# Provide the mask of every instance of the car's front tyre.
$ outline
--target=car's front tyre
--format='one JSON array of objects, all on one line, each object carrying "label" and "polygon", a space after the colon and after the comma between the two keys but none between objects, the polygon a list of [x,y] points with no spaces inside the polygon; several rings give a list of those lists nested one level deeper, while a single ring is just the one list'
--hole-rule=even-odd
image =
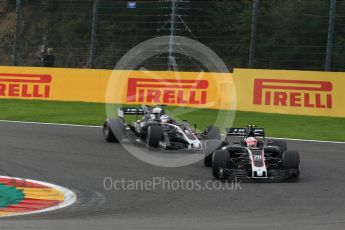
[{"label": "car's front tyre", "polygon": [[212,165],[212,162],[213,154],[219,147],[221,145],[221,141],[219,140],[206,140],[205,142],[205,146],[204,155],[205,153],[204,160],[204,166],[209,167],[213,166]]},{"label": "car's front tyre", "polygon": [[163,139],[163,132],[161,126],[157,125],[152,125],[148,127],[147,134],[147,146],[148,150],[152,150],[157,149],[159,148],[159,144]]},{"label": "car's front tyre", "polygon": [[291,172],[289,178],[291,180],[297,180],[299,179],[300,171],[300,157],[298,152],[294,151],[285,151],[282,156],[282,160],[284,169],[292,171]]},{"label": "car's front tyre", "polygon": [[104,122],[103,127],[103,136],[106,142],[116,142],[116,139],[112,131],[109,123],[108,122]]},{"label": "car's front tyre", "polygon": [[115,119],[108,119],[104,122],[103,127],[103,136],[106,142],[110,142],[117,143],[121,142],[124,136],[124,123],[122,119],[121,118],[117,118]]},{"label": "car's front tyre", "polygon": [[227,165],[228,157],[228,151],[222,150],[218,150],[214,152],[212,162],[212,173],[215,179],[224,179],[224,175],[223,175],[220,173],[221,169],[225,169]]}]

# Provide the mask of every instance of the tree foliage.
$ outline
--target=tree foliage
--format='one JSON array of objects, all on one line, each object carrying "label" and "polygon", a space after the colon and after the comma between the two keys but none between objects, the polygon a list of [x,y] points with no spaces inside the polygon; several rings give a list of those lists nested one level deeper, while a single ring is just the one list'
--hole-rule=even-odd
[{"label": "tree foliage", "polygon": [[[326,53],[330,0],[260,0],[257,25],[255,68],[303,69],[323,70]],[[247,67],[248,63],[252,15],[252,0],[225,0],[221,1],[186,1],[179,3],[176,30],[176,35],[192,38],[208,46],[220,56],[226,64],[232,67]],[[96,43],[97,63],[97,68],[110,68],[132,47],[147,39],[163,35],[170,35],[170,3],[166,1],[137,1],[137,9],[131,10],[126,8],[126,2],[111,0],[101,0],[98,18]],[[74,52],[67,53],[70,57],[63,61],[60,65],[75,66],[85,65],[88,58],[91,38],[92,6],[92,1],[52,0],[23,0],[23,8],[30,8],[33,14],[23,14],[24,30],[21,43],[36,44],[41,37],[31,34],[48,35],[51,45],[56,46],[61,61],[66,56],[66,47]],[[333,70],[345,70],[345,5],[343,0],[338,0],[336,15],[334,39],[333,62]],[[14,0],[5,0],[8,7],[13,7]],[[23,53],[31,51],[23,50]]]}]

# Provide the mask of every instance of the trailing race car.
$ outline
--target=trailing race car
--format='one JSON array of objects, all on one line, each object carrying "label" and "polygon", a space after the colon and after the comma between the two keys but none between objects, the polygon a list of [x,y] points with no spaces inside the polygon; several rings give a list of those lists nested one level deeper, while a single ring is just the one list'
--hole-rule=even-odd
[{"label": "trailing race car", "polygon": [[[232,179],[236,178],[247,179],[261,179],[284,180],[289,180],[294,181],[298,180],[300,172],[300,157],[298,152],[294,151],[288,151],[286,142],[282,141],[272,140],[266,141],[265,136],[265,132],[263,128],[256,128],[255,125],[249,125],[245,128],[226,128],[226,141],[212,140],[206,141],[205,156],[204,164],[207,166],[212,166],[212,170],[213,176],[217,179]],[[230,139],[235,136],[239,137],[239,141],[233,143]]]},{"label": "trailing race car", "polygon": [[[179,123],[174,120],[165,114],[164,105],[160,105],[155,107],[147,106],[143,106],[140,108],[120,108],[118,111],[118,117],[115,119],[107,119],[103,126],[103,136],[107,142],[120,142],[126,138],[133,142],[138,142],[146,144],[147,148],[150,150],[159,148],[163,149],[184,150],[202,150],[203,146],[201,141],[202,137],[195,130],[193,131],[189,124],[185,121]],[[142,118],[127,124],[125,122],[124,115],[142,115]]]}]

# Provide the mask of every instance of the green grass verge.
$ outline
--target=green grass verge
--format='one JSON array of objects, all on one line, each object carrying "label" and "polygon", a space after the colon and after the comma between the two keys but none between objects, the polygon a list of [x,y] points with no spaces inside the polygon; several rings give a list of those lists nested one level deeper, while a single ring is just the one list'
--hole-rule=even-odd
[{"label": "green grass verge", "polygon": [[[36,121],[42,122],[76,124],[91,125],[101,125],[106,117],[105,108],[105,104],[95,103],[69,102],[43,101],[34,100],[30,101],[24,100],[0,99],[0,120]],[[247,124],[255,124],[266,129],[267,136],[296,138],[339,141],[345,141],[345,118],[320,117],[312,116],[288,115],[248,112],[237,111],[235,117],[233,126],[241,127]],[[193,112],[182,115],[179,118],[188,120],[191,124],[196,123],[199,129],[202,129],[214,122],[215,117],[223,118],[224,110],[218,114],[218,110],[200,109]],[[167,108],[168,112],[176,108]]]}]

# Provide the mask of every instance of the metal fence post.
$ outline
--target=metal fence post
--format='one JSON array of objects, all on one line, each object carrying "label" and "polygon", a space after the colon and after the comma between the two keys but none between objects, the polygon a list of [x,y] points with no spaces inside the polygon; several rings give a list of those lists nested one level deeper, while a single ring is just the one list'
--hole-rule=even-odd
[{"label": "metal fence post", "polygon": [[253,0],[253,10],[252,14],[251,33],[250,43],[249,62],[249,68],[253,68],[255,63],[254,64],[255,55],[256,37],[257,24],[258,10],[259,0]]},{"label": "metal fence post", "polygon": [[169,45],[169,49],[168,66],[168,70],[174,69],[174,71],[177,71],[177,67],[174,51],[175,53],[174,45],[175,47],[176,20],[178,4],[178,0],[171,0],[171,7],[170,24],[170,28]]},{"label": "metal fence post", "polygon": [[330,71],[331,67],[332,55],[333,48],[334,30],[335,19],[336,5],[336,0],[331,0],[330,11],[329,19],[328,32],[327,45],[326,58],[325,67],[325,71]]},{"label": "metal fence post", "polygon": [[21,0],[17,0],[16,3],[16,15],[15,28],[14,41],[12,57],[12,65],[16,66],[17,64],[17,56],[18,42],[20,34],[20,16]]},{"label": "metal fence post", "polygon": [[99,4],[99,0],[94,0],[93,7],[92,25],[91,43],[90,48],[90,68],[94,68],[95,64],[96,46],[96,42],[97,26],[98,14]]}]

